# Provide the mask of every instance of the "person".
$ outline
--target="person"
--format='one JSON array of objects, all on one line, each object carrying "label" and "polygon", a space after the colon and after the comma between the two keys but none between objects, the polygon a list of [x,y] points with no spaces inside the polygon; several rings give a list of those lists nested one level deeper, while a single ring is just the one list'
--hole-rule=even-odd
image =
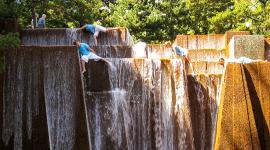
[{"label": "person", "polygon": [[35,29],[37,27],[38,23],[38,18],[39,16],[36,12],[35,16],[36,18],[36,22],[34,27],[34,19],[31,20],[31,25],[32,29]]},{"label": "person", "polygon": [[46,15],[44,13],[42,16],[38,21],[38,28],[45,28],[46,27],[45,24]]},{"label": "person", "polygon": [[99,32],[104,32],[116,29],[114,28],[106,28],[100,25],[88,24],[87,24],[83,26],[76,31],[79,32],[81,30],[86,30],[86,31],[91,33],[94,34],[94,42],[96,46],[97,44],[97,38],[99,34]]},{"label": "person", "polygon": [[185,65],[185,70],[187,74],[188,72],[188,68],[190,67],[192,75],[193,73],[194,75],[194,71],[192,63],[190,63],[188,56],[188,49],[183,48],[175,44],[172,45],[170,41],[168,41],[164,43],[166,49],[167,48],[172,48],[175,53],[183,57],[184,57],[184,61],[186,62]]},{"label": "person", "polygon": [[145,40],[140,39],[138,43],[137,43],[132,46],[133,56],[137,58],[146,58],[146,52],[147,44],[143,41]]},{"label": "person", "polygon": [[224,67],[226,62],[239,63],[243,64],[247,64],[255,62],[267,62],[267,60],[256,59],[254,60],[246,57],[234,58],[229,58],[225,60],[223,57],[221,57],[218,62],[218,63]]},{"label": "person", "polygon": [[82,43],[78,40],[76,40],[72,43],[75,45],[76,45],[79,51],[81,58],[82,69],[82,73],[84,73],[86,71],[85,64],[86,63],[88,63],[89,59],[94,59],[95,61],[102,60],[108,63],[108,61],[100,57],[101,56],[96,55],[95,51],[91,48],[90,48],[88,44],[84,43]]},{"label": "person", "polygon": [[171,43],[172,42],[168,41],[166,42],[165,43],[165,47],[168,48],[172,48],[175,53],[179,55],[184,57],[186,62],[189,62],[188,55],[188,50],[179,46],[175,44],[171,44]]}]

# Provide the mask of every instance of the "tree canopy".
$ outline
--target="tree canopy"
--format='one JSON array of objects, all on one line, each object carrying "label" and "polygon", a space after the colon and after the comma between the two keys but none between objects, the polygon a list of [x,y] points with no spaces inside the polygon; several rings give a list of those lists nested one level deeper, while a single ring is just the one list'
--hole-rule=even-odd
[{"label": "tree canopy", "polygon": [[[2,0],[2,3],[5,2],[12,6],[12,10],[16,12],[15,14],[18,19],[21,26],[25,28],[30,26],[32,18],[31,8],[34,7],[36,12],[40,17],[43,13],[47,15],[46,22],[47,27],[55,28],[78,27],[80,22],[89,23],[99,22],[104,26],[119,26],[128,28],[135,39],[143,39],[149,42],[155,43],[167,40],[173,40],[177,34],[202,34],[223,33],[228,30],[247,30],[252,32],[250,33],[261,34],[266,36],[270,35],[269,29],[270,27],[270,3],[266,0],[75,0],[15,0]],[[1,13],[8,12],[1,8]]]}]

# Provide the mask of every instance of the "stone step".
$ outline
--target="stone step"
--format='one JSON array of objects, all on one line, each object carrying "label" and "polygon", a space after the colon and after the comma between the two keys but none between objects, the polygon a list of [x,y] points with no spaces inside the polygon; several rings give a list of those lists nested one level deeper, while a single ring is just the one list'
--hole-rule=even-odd
[{"label": "stone step", "polygon": [[[88,32],[84,32],[82,31],[77,33],[75,27],[74,29],[68,28],[47,28],[45,29],[27,29],[23,30],[20,32],[21,38],[21,44],[24,45],[34,45],[38,46],[51,45],[72,45],[74,40],[78,39],[82,42],[89,43],[87,44],[94,45],[93,39],[93,35]],[[97,39],[98,41],[98,45],[132,45],[132,39],[127,28],[117,28],[119,29],[109,31],[104,33],[105,32],[100,32],[100,33]]]}]

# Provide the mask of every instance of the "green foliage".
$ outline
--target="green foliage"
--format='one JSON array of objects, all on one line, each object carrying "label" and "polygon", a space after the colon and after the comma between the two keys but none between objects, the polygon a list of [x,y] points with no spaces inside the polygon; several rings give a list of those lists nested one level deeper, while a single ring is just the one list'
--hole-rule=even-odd
[{"label": "green foliage", "polygon": [[[135,40],[139,39],[143,39],[148,42],[155,43],[161,42],[167,40],[173,40],[177,34],[198,34],[219,33],[223,33],[229,30],[248,30],[255,34],[263,34],[269,37],[270,33],[270,3],[266,0],[253,0],[251,1],[243,0],[160,0],[89,0],[35,0],[34,7],[40,18],[43,13],[47,15],[46,22],[46,26],[52,28],[75,27],[79,27],[79,22],[88,23],[92,23],[96,22],[104,26],[113,26],[126,27],[129,29]],[[31,9],[33,0],[24,0],[19,4],[8,4],[15,6],[13,11],[16,10],[16,14],[18,15],[20,24],[24,27],[29,26],[31,21]],[[4,10],[2,4],[4,0],[0,1],[0,10]],[[7,4],[4,8],[10,8]]]},{"label": "green foliage", "polygon": [[8,48],[14,48],[18,47],[20,43],[19,34],[17,33],[9,33],[5,35],[1,35],[0,33],[0,74],[3,71],[4,67],[4,50],[8,50]]}]

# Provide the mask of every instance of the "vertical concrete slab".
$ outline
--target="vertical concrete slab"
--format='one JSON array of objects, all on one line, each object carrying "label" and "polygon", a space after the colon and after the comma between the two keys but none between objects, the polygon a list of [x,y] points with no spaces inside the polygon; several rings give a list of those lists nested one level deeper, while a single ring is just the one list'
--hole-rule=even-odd
[{"label": "vertical concrete slab", "polygon": [[255,121],[254,113],[252,109],[252,105],[251,101],[245,76],[243,67],[239,64],[228,64],[227,67],[224,79],[224,83],[222,86],[221,100],[219,108],[216,137],[215,145],[215,149],[260,149],[260,145],[259,138]]},{"label": "vertical concrete slab", "polygon": [[265,45],[264,36],[262,35],[235,35],[231,40],[229,46],[229,56],[230,58],[234,58],[247,57],[253,59],[264,59]]}]

